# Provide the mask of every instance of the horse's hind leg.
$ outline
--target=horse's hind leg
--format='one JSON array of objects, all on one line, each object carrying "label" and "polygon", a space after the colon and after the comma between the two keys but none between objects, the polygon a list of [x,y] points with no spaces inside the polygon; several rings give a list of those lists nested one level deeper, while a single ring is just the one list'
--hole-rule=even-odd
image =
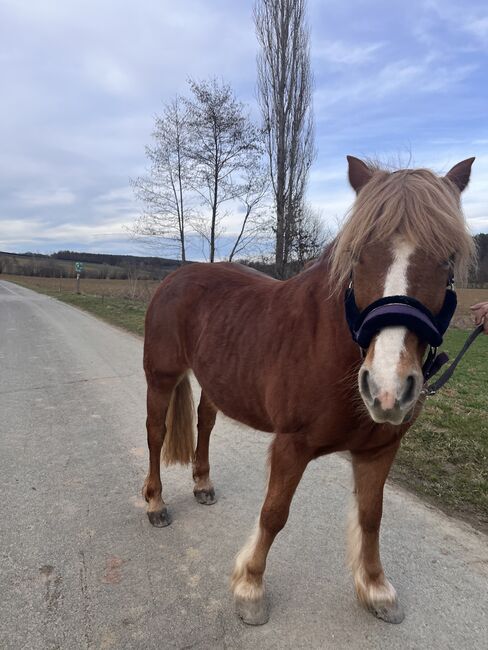
[{"label": "horse's hind leg", "polygon": [[163,527],[171,524],[166,505],[162,498],[162,487],[160,475],[161,451],[166,433],[166,426],[165,421],[172,393],[178,379],[177,377],[162,379],[148,379],[147,396],[147,418],[146,422],[149,453],[149,468],[142,492],[148,504],[147,513],[149,520],[153,526]]},{"label": "horse's hind leg", "polygon": [[276,535],[284,526],[288,517],[291,500],[306,467],[312,456],[311,450],[291,434],[284,434],[276,437],[270,448],[270,472],[267,492],[257,527],[245,546],[241,550],[236,559],[232,580],[232,586],[238,615],[248,624],[258,625],[268,622],[268,610],[264,595],[263,577],[268,553]]},{"label": "horse's hind leg", "polygon": [[389,447],[378,451],[353,453],[352,458],[355,483],[355,500],[350,515],[348,537],[348,563],[352,570],[358,598],[366,608],[379,618],[391,623],[400,623],[404,617],[403,611],[398,602],[395,589],[385,576],[380,558],[379,543],[379,531],[382,514],[383,490],[385,481],[399,445],[396,443]]},{"label": "horse's hind leg", "polygon": [[211,433],[215,423],[217,411],[202,389],[200,401],[198,408],[198,440],[193,464],[194,494],[197,501],[202,504],[206,505],[210,505],[216,502],[215,491],[209,476],[209,441]]}]

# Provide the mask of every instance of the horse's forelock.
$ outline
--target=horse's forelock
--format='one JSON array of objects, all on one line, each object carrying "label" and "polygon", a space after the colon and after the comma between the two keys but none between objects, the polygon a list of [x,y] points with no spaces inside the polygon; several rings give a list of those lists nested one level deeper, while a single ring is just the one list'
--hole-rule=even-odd
[{"label": "horse's forelock", "polygon": [[391,173],[376,168],[371,179],[359,193],[348,217],[334,243],[330,254],[332,283],[339,291],[348,282],[354,259],[358,258],[366,244],[376,242],[390,242],[393,237],[399,235],[416,247],[421,249],[440,261],[454,259],[456,279],[465,281],[470,266],[475,262],[475,245],[469,232],[460,206],[459,195],[447,180],[426,169],[402,170]]}]

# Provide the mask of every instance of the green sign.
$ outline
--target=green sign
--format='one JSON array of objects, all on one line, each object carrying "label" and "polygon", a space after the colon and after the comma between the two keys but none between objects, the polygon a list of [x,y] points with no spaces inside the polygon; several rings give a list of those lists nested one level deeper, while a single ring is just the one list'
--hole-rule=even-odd
[{"label": "green sign", "polygon": [[75,269],[76,273],[81,273],[83,270],[84,266],[82,262],[75,262]]}]

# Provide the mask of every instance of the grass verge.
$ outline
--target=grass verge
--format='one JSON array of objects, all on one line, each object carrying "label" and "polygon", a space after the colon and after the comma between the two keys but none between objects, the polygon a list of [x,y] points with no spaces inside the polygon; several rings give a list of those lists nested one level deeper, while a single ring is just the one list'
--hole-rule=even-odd
[{"label": "grass verge", "polygon": [[[449,513],[467,520],[483,531],[488,533],[488,336],[481,336],[466,355],[448,385],[437,395],[428,399],[422,415],[405,437],[391,474],[392,479]],[[78,295],[70,291],[57,291],[36,281],[37,278],[2,276],[6,279],[36,290],[83,309],[111,323],[139,335],[143,335],[145,314],[147,303],[118,296],[87,294]],[[467,330],[451,330],[447,333],[444,348],[452,359],[462,346],[467,335]]]}]

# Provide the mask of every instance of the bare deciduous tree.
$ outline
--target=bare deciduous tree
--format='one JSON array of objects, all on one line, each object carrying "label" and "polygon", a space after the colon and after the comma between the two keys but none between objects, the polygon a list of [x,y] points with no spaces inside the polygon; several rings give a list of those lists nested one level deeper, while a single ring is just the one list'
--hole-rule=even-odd
[{"label": "bare deciduous tree", "polygon": [[296,230],[294,222],[303,205],[307,176],[315,154],[313,140],[312,90],[313,86],[309,50],[309,32],[306,22],[306,0],[257,0],[254,10],[254,15],[257,37],[261,47],[258,57],[258,94],[265,127],[267,147],[276,212],[276,267],[278,275],[285,276],[285,267],[290,258],[293,237]]},{"label": "bare deciduous tree", "polygon": [[304,202],[301,209],[297,212],[294,224],[295,229],[293,234],[290,255],[290,259],[298,263],[300,269],[309,261],[317,258],[328,241],[332,239],[331,233],[326,227],[320,213],[313,209],[308,203]]},{"label": "bare deciduous tree", "polygon": [[247,186],[242,180],[250,170],[258,166],[262,154],[260,133],[244,110],[244,106],[237,101],[229,85],[214,80],[198,82],[190,80],[191,99],[185,100],[187,110],[190,135],[188,142],[187,155],[193,161],[192,187],[200,195],[202,203],[210,212],[209,218],[201,217],[196,224],[196,230],[209,242],[209,259],[212,263],[215,258],[217,237],[223,230],[222,221],[224,217],[223,204],[251,195]]},{"label": "bare deciduous tree", "polygon": [[263,212],[260,207],[268,188],[268,173],[264,171],[262,161],[264,154],[263,132],[253,124],[242,103],[237,101],[229,85],[214,80],[199,82],[189,80],[191,98],[177,98],[166,106],[161,117],[156,118],[153,145],[146,148],[149,165],[148,173],[132,182],[137,197],[145,203],[145,210],[132,229],[133,234],[150,245],[178,252],[178,256],[185,262],[189,231],[200,238],[203,255],[212,262],[215,260],[217,239],[225,233],[224,220],[230,210],[236,210],[241,205],[242,221],[230,254],[230,260],[259,236],[263,229]]},{"label": "bare deciduous tree", "polygon": [[154,145],[146,147],[146,154],[150,164],[147,175],[136,179],[132,182],[136,195],[146,205],[146,210],[138,219],[132,231],[135,236],[161,248],[178,251],[178,256],[182,261],[186,261],[186,232],[190,216],[188,186],[191,167],[191,160],[188,155],[188,131],[187,108],[180,98],[176,97],[173,101],[166,105],[161,116],[156,118],[154,134]]}]

